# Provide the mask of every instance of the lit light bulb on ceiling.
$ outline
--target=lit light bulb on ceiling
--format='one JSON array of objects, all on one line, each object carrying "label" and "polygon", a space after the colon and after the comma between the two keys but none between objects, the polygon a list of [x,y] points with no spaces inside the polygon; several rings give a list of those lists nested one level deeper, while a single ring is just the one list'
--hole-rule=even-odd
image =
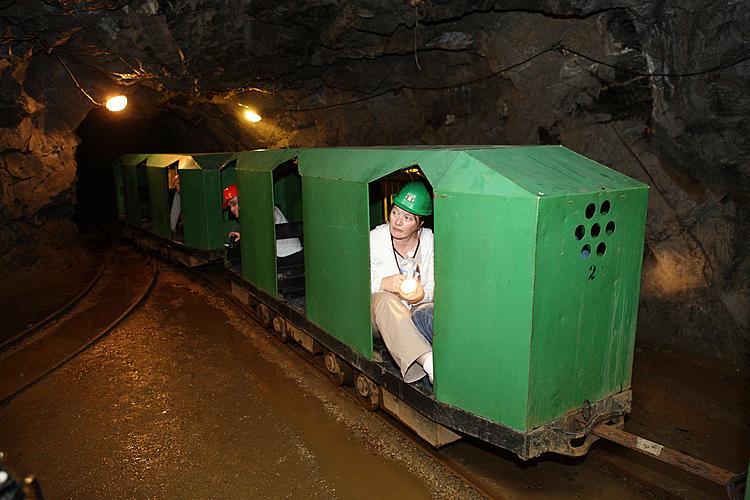
[{"label": "lit light bulb on ceiling", "polygon": [[258,114],[250,109],[246,109],[243,114],[245,119],[251,122],[252,123],[256,123],[261,121],[262,117]]},{"label": "lit light bulb on ceiling", "polygon": [[128,100],[126,96],[122,95],[118,95],[108,99],[105,104],[105,106],[109,111],[113,112],[117,112],[121,111],[126,108],[128,104]]}]

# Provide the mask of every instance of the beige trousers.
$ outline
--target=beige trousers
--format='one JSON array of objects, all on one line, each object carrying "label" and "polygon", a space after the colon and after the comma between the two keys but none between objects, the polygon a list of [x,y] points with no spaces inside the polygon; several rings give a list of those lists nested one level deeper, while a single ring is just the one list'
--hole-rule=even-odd
[{"label": "beige trousers", "polygon": [[411,319],[411,315],[409,310],[396,295],[389,292],[379,292],[372,295],[371,307],[372,323],[375,330],[383,339],[390,353],[400,368],[402,376],[405,382],[410,383],[417,381],[427,374],[420,365],[414,361],[420,356],[432,350],[431,346],[423,336],[418,332]]}]

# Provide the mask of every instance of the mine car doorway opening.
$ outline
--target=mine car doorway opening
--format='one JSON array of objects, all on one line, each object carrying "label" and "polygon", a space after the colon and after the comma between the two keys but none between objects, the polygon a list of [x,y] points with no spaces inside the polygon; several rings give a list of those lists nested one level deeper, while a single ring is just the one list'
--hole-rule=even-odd
[{"label": "mine car doorway opening", "polygon": [[279,294],[295,305],[303,308],[305,292],[304,259],[302,180],[298,167],[297,159],[295,158],[278,165],[273,171],[273,201],[277,262],[277,289]]},{"label": "mine car doorway opening", "polygon": [[138,212],[140,216],[140,220],[141,226],[147,229],[151,229],[151,206],[148,179],[146,161],[136,166],[137,191],[138,195]]},{"label": "mine car doorway opening", "polygon": [[[369,183],[368,187],[369,191],[369,210],[370,230],[378,226],[387,223],[389,212],[393,206],[394,198],[401,188],[407,184],[414,181],[418,181],[422,182],[428,191],[430,198],[433,198],[433,188],[418,165],[414,165],[406,168],[400,169]],[[433,231],[434,225],[434,221],[431,215],[423,218],[425,227]]]},{"label": "mine car doorway opening", "polygon": [[226,193],[236,193],[238,197],[237,203],[241,206],[242,196],[237,187],[236,159],[232,159],[222,166],[219,171],[220,184],[222,195],[222,217],[223,231],[225,243],[225,252],[226,266],[238,273],[241,273],[242,261],[242,255],[240,241],[236,238],[235,234],[240,232],[239,215],[236,216],[230,205],[225,199]]},{"label": "mine car doorway opening", "polygon": [[150,225],[145,227],[160,237],[170,240],[175,240],[178,226],[181,218],[181,200],[176,191],[177,185],[176,179],[180,157],[176,155],[166,155],[154,154],[147,157],[146,164],[146,174],[148,182],[148,199],[150,218]]},{"label": "mine car doorway opening", "polygon": [[179,162],[176,161],[166,167],[164,174],[166,176],[165,183],[166,181],[168,200],[170,229],[172,238],[177,241],[184,241],[184,226],[181,205],[181,183],[179,175]]},{"label": "mine car doorway opening", "polygon": [[[370,307],[373,320],[373,350],[378,353],[389,371],[403,376],[408,383],[418,380],[424,357],[412,364],[399,364],[396,360],[404,363],[404,353],[410,349],[422,349],[432,366],[433,312],[434,280],[433,191],[431,184],[418,165],[412,165],[393,172],[369,183],[370,257],[371,298]],[[396,332],[391,324],[394,305],[410,315],[412,325],[408,328],[402,324]],[[394,277],[399,277],[401,283],[394,286]]]}]

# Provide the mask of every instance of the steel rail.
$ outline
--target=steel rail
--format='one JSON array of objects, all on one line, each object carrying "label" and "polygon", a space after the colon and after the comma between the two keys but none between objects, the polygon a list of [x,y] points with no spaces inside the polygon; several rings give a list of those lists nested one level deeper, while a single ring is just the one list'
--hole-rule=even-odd
[{"label": "steel rail", "polygon": [[736,494],[745,477],[745,473],[735,473],[646,439],[613,426],[605,424],[600,424],[592,429],[591,433],[599,437],[644,454],[683,470],[696,475],[725,487],[730,498],[738,498]]},{"label": "steel rail", "polygon": [[[107,252],[101,262],[97,272],[81,291],[65,304],[49,314],[8,339],[0,343],[0,354],[9,350],[30,337],[47,325],[58,319],[71,310],[91,291],[101,278],[106,268],[112,260],[114,253],[114,247],[111,236],[107,235],[109,240]],[[107,234],[105,231],[101,234]]]},{"label": "steel rail", "polygon": [[[287,351],[314,368],[321,375],[330,382],[331,378],[324,364],[315,360],[320,357],[310,353],[293,341],[284,341],[274,332],[272,327],[264,326],[261,318],[249,307],[236,298],[232,293],[226,291],[209,277],[202,274],[201,270],[187,269],[181,269],[182,273],[198,281],[206,288],[212,291],[234,305],[245,315],[255,322],[259,328],[266,331],[274,339],[285,347]],[[383,422],[397,432],[408,434],[411,438],[412,442],[436,461],[477,491],[482,495],[488,498],[497,498],[497,493],[483,481],[466,467],[453,459],[442,454],[440,450],[433,447],[404,424],[384,410],[377,413]],[[347,386],[340,393],[359,405],[363,404],[353,386]]]},{"label": "steel rail", "polygon": [[[5,387],[4,393],[0,393],[0,407],[4,407],[18,396],[57,370],[71,360],[88,349],[101,340],[136,309],[145,302],[153,290],[160,273],[160,267],[154,259],[149,258],[148,265],[151,271],[151,275],[147,283],[129,306],[105,326],[100,328],[94,335],[90,336],[73,350],[68,352],[29,378],[24,378],[22,382],[10,387]],[[34,350],[35,343],[24,348],[24,349]],[[3,366],[4,371],[9,367]],[[4,373],[4,378],[9,374]],[[6,357],[14,355],[12,353]]]},{"label": "steel rail", "polygon": [[[608,424],[600,424],[590,429],[590,434],[645,454],[683,470],[724,486],[730,499],[735,500],[742,500],[743,485],[746,481],[746,474],[732,472],[632,434]],[[448,467],[466,482],[483,494],[493,496],[486,484],[462,464],[455,463],[425,442],[412,431],[389,415],[385,420],[392,426],[413,436],[423,449],[430,452],[433,457]],[[258,323],[260,327],[268,330],[257,313],[237,299],[208,276],[204,276],[195,270],[182,270],[186,273],[196,278],[213,291],[232,303]],[[301,348],[290,350],[327,376],[325,367],[314,362],[314,356]],[[350,390],[347,393],[353,398],[359,400],[354,392]],[[271,336],[279,340],[272,330]],[[294,341],[287,344],[297,346]]]}]

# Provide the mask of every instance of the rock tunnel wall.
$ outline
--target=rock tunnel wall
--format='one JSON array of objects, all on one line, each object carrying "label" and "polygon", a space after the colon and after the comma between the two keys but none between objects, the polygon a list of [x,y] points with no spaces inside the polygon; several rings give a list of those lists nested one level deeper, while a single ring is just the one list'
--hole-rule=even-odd
[{"label": "rock tunnel wall", "polygon": [[[739,364],[750,360],[750,255],[748,214],[750,130],[750,6],[744,1],[563,1],[280,1],[157,0],[92,2],[62,0],[33,2],[9,1],[0,7],[4,28],[0,65],[0,199],[0,253],[6,262],[15,255],[14,248],[52,220],[69,217],[75,204],[77,129],[109,92],[119,89],[132,100],[125,119],[138,124],[112,144],[111,155],[128,151],[218,151],[260,147],[425,144],[561,144],[651,185],[638,340],[664,348],[698,350]],[[265,119],[252,128],[237,117],[243,105],[259,108]],[[123,125],[102,119],[100,129]],[[161,134],[154,134],[153,120],[158,121]]]}]

